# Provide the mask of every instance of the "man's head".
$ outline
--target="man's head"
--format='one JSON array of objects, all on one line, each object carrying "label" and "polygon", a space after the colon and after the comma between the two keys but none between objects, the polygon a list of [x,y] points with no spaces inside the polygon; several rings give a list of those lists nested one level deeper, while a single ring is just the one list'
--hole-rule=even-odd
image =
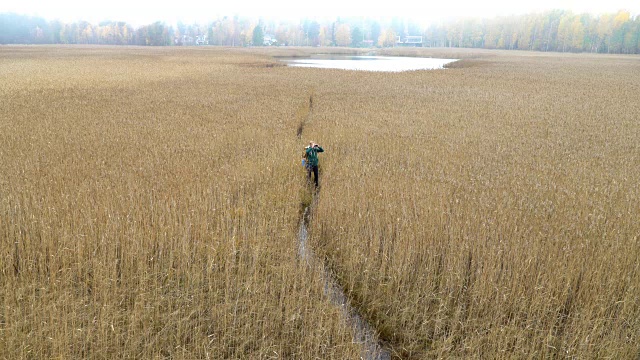
[{"label": "man's head", "polygon": [[310,147],[314,147],[316,144],[315,142],[311,141],[310,140],[309,145]]}]

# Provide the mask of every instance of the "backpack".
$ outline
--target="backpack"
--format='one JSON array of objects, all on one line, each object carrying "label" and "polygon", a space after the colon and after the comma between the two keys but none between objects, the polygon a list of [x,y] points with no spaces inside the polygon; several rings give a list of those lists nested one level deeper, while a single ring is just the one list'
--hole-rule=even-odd
[{"label": "backpack", "polygon": [[306,151],[306,150],[308,147],[308,146],[304,149],[302,157],[302,166],[305,168],[309,167],[308,166],[308,158],[307,160],[308,155]]}]

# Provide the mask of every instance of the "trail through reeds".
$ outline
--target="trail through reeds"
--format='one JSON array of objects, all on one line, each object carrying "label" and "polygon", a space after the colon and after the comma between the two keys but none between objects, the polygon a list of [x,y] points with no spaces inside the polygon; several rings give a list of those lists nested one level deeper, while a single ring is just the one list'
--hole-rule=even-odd
[{"label": "trail through reeds", "polygon": [[[320,192],[317,187],[312,193],[310,203],[303,203],[304,209],[301,216],[298,234],[298,254],[302,260],[306,262],[309,266],[319,265],[322,270],[322,278],[324,282],[324,295],[329,299],[331,303],[339,308],[341,314],[354,333],[354,342],[362,344],[363,348],[362,358],[368,360],[386,360],[391,359],[391,355],[390,351],[382,346],[376,330],[361,316],[357,309],[351,306],[348,297],[343,288],[327,266],[322,261],[320,264],[308,242],[308,232],[307,228],[312,218],[313,209],[317,203]],[[310,95],[307,115],[304,117],[305,121],[301,122],[297,136],[301,139],[304,123],[311,120],[313,109],[313,95]],[[311,189],[314,185],[309,181],[307,185]]]}]

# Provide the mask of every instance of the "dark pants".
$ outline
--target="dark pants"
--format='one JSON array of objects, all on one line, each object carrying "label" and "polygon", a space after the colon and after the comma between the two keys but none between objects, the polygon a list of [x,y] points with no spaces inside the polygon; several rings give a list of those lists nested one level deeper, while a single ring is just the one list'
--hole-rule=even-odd
[{"label": "dark pants", "polygon": [[318,170],[318,166],[316,165],[314,166],[309,166],[307,167],[308,177],[309,181],[311,181],[311,177],[312,171],[314,176],[315,186],[318,187],[319,185]]}]

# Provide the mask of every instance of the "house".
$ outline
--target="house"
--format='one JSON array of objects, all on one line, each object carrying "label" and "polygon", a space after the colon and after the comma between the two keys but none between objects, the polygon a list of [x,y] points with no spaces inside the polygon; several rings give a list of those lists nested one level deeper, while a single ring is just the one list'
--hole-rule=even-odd
[{"label": "house", "polygon": [[278,42],[274,35],[266,34],[264,36],[263,45],[266,46],[270,46],[274,45],[274,46],[278,44]]},{"label": "house", "polygon": [[370,48],[375,46],[375,44],[373,40],[363,40],[362,43],[362,47],[368,47]]},{"label": "house", "polygon": [[174,38],[174,44],[177,45],[189,46],[198,45],[207,45],[209,44],[207,35],[201,35],[194,37],[187,35],[183,35]]},{"label": "house", "polygon": [[207,45],[209,44],[208,40],[208,36],[206,35],[201,35],[196,37],[195,45]]},{"label": "house", "polygon": [[412,36],[406,35],[403,37],[397,36],[396,41],[396,45],[399,46],[408,46],[421,47],[423,43],[423,37],[421,36]]},{"label": "house", "polygon": [[194,38],[190,36],[186,35],[184,35],[174,38],[174,44],[177,45],[181,45],[186,46],[195,44],[194,43]]}]

